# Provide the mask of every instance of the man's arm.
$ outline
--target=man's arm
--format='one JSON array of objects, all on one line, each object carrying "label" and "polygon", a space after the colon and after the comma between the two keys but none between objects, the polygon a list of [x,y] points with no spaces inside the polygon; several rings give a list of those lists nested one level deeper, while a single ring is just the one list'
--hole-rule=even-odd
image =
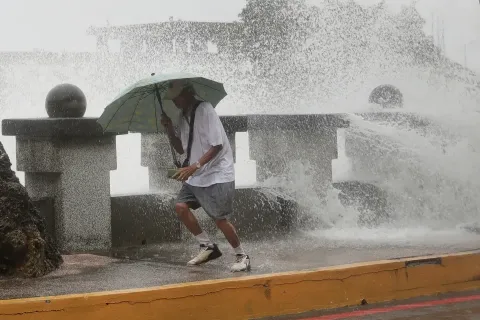
[{"label": "man's arm", "polygon": [[[194,163],[187,167],[179,169],[177,173],[171,177],[180,181],[185,181],[197,171],[197,167],[196,163]],[[214,158],[222,148],[222,145],[212,146],[199,160],[198,163],[200,163],[200,166],[203,166]]]},{"label": "man's arm", "polygon": [[180,138],[177,137],[174,129],[172,125],[171,125],[167,127],[167,134],[170,141],[170,142],[176,151],[176,152],[180,154],[184,154],[184,150]]},{"label": "man's arm", "polygon": [[218,145],[210,148],[198,161],[200,164],[201,167],[210,161],[222,150],[223,146],[222,145]]},{"label": "man's arm", "polygon": [[173,146],[177,153],[181,154],[185,153],[184,152],[181,140],[177,137],[171,119],[166,116],[165,117],[162,113],[161,122],[164,127],[165,127],[167,134],[168,137],[172,146]]}]

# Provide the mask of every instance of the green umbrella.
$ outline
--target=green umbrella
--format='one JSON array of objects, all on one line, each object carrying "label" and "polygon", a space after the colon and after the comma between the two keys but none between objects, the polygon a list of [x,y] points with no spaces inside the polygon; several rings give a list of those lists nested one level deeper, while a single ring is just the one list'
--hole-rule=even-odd
[{"label": "green umbrella", "polygon": [[188,73],[172,73],[157,75],[153,74],[149,77],[141,80],[123,90],[105,109],[98,121],[105,132],[112,132],[119,133],[130,132],[155,133],[164,132],[164,127],[160,124],[161,114],[164,113],[176,124],[180,118],[180,111],[171,100],[165,98],[166,93],[172,85],[174,80],[181,80],[192,85],[199,100],[208,101],[215,107],[227,94],[222,83],[221,83]]}]

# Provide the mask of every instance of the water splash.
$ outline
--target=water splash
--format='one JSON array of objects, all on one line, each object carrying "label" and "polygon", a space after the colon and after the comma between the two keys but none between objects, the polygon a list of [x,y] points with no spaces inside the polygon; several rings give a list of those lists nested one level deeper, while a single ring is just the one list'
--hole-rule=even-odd
[{"label": "water splash", "polygon": [[[229,95],[217,109],[220,114],[356,112],[379,111],[377,107],[365,103],[371,90],[379,84],[390,83],[398,87],[404,94],[405,110],[427,119],[428,125],[422,127],[400,124],[395,121],[369,121],[350,114],[351,126],[346,133],[355,143],[356,147],[347,148],[353,165],[360,163],[348,178],[375,182],[388,192],[394,216],[391,221],[373,229],[359,225],[360,214],[358,210],[343,207],[338,200],[338,190],[329,188],[324,199],[313,191],[309,164],[293,162],[285,178],[271,177],[261,186],[300,203],[304,215],[314,219],[322,227],[322,237],[387,237],[392,232],[391,238],[405,239],[413,234],[425,234],[434,229],[455,229],[458,225],[478,221],[480,183],[478,179],[480,138],[476,127],[480,120],[477,110],[480,99],[478,88],[479,78],[446,62],[418,63],[407,48],[403,51],[388,46],[388,41],[398,25],[393,25],[394,19],[386,13],[375,19],[356,7],[339,7],[332,1],[324,1],[329,5],[320,11],[319,22],[323,27],[315,36],[318,45],[299,48],[289,52],[290,59],[273,55],[270,61],[285,69],[282,80],[260,77],[253,72],[252,64],[237,56],[210,55],[199,57],[171,56],[166,60],[160,57],[140,57],[134,62],[114,53],[104,57],[98,54],[74,55],[53,54],[47,57],[20,58],[9,64],[0,63],[4,84],[0,106],[1,117],[45,117],[43,102],[48,91],[59,83],[68,82],[78,85],[86,94],[88,103],[86,116],[98,116],[106,105],[123,87],[153,72],[187,71],[204,75],[225,83]],[[139,192],[146,189],[147,168],[140,168],[139,135],[131,135],[117,138],[119,169],[112,174],[112,192]],[[15,163],[15,139],[3,137],[7,151]],[[249,169],[245,166],[237,165],[237,175],[244,176]],[[247,148],[240,145],[241,152],[248,154]],[[365,19],[349,20],[348,15]],[[399,40],[399,47],[407,44]]]}]

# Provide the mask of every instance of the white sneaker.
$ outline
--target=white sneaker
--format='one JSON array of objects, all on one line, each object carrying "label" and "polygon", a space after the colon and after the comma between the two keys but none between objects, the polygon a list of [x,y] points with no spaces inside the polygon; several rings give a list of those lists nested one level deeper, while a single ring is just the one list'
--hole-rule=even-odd
[{"label": "white sneaker", "polygon": [[240,255],[236,255],[236,260],[234,264],[232,265],[231,270],[233,272],[250,271],[251,269],[250,259],[248,255],[244,254],[238,254]]},{"label": "white sneaker", "polygon": [[199,265],[218,258],[222,256],[221,252],[216,244],[208,245],[202,245],[204,244],[200,245],[200,251],[197,255],[196,257],[195,257],[186,264],[191,266],[195,265]]}]

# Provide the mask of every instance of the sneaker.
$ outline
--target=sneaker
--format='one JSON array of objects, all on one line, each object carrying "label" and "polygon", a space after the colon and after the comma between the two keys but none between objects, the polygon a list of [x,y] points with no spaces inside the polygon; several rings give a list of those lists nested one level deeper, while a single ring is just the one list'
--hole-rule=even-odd
[{"label": "sneaker", "polygon": [[200,251],[196,257],[195,257],[186,264],[192,266],[196,265],[199,265],[218,258],[222,256],[222,254],[217,245],[215,244],[210,245],[206,245],[202,244],[201,246],[200,244]]},{"label": "sneaker", "polygon": [[240,255],[236,255],[236,260],[234,264],[232,265],[231,270],[233,272],[250,271],[251,269],[250,259],[248,255],[244,254],[238,254]]}]

